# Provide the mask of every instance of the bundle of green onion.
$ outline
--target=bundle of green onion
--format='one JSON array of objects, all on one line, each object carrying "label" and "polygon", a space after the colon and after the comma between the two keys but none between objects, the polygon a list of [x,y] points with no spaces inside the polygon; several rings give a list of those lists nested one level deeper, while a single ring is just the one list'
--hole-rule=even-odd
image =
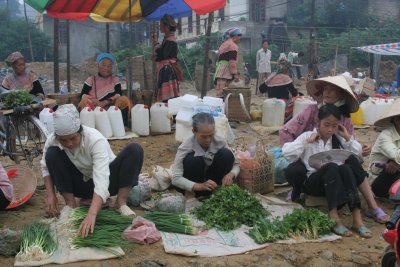
[{"label": "bundle of green onion", "polygon": [[65,224],[72,228],[72,236],[69,240],[72,249],[77,249],[83,247],[92,247],[102,249],[110,252],[119,256],[114,249],[110,249],[113,247],[126,247],[130,245],[129,241],[122,239],[122,233],[127,227],[132,224],[132,218],[124,216],[113,210],[100,210],[96,217],[96,221],[93,234],[92,232],[85,238],[83,238],[77,234],[80,225],[85,218],[88,212],[88,207],[79,207],[72,210],[68,222]]},{"label": "bundle of green onion", "polygon": [[194,235],[198,233],[197,229],[192,225],[192,220],[190,215],[186,214],[180,214],[154,211],[152,212],[146,213],[143,217],[153,222],[156,226],[158,230],[168,232],[178,233],[185,234]]},{"label": "bundle of green onion", "polygon": [[57,248],[57,244],[52,235],[48,224],[36,221],[31,224],[27,225],[22,232],[22,238],[20,251],[16,256],[19,260],[24,261],[30,261],[32,260],[37,261],[45,259],[50,257],[54,252]]}]

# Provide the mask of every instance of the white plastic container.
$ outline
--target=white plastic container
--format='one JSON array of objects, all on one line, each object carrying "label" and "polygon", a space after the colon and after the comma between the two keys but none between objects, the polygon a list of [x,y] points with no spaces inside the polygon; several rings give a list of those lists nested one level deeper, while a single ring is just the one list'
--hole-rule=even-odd
[{"label": "white plastic container", "polygon": [[150,128],[151,132],[158,133],[167,133],[171,132],[171,122],[170,118],[168,114],[168,107],[163,103],[154,103],[150,109]]},{"label": "white plastic container", "polygon": [[93,110],[89,107],[86,107],[81,110],[80,115],[81,124],[91,128],[95,128],[95,114]]},{"label": "white plastic container", "polygon": [[121,137],[125,136],[125,129],[122,116],[121,110],[116,106],[110,106],[107,111],[108,115],[111,125],[114,137]]},{"label": "white plastic container", "polygon": [[106,110],[100,107],[96,107],[94,112],[95,114],[95,128],[100,132],[104,135],[103,136],[107,138],[112,137],[113,133],[110,121]]},{"label": "white plastic container", "polygon": [[188,107],[190,108],[194,106],[199,103],[199,98],[197,96],[189,94],[185,94],[185,95],[181,97],[181,106],[184,107]]},{"label": "white plastic container", "polygon": [[263,102],[262,111],[262,125],[270,127],[275,126],[282,126],[284,123],[284,119],[285,109],[286,105],[284,101],[280,99],[272,98],[271,99],[267,99]]},{"label": "white plastic container", "polygon": [[149,111],[148,107],[142,104],[136,104],[131,110],[132,130],[134,132],[140,136],[148,136],[150,133],[150,118]]},{"label": "white plastic container", "polygon": [[394,99],[371,98],[370,98],[367,99],[367,100],[361,103],[360,107],[362,108],[363,112],[363,116],[364,124],[368,125],[372,125],[386,113],[390,108],[394,102]]},{"label": "white plastic container", "polygon": [[224,113],[224,109],[225,105],[224,104],[223,99],[215,97],[205,96],[202,100],[203,104],[205,104],[215,108],[217,112]]},{"label": "white plastic container", "polygon": [[179,110],[179,111],[176,117],[176,119],[175,140],[179,142],[184,142],[188,137],[192,136],[192,120],[193,112],[192,108],[184,107]]},{"label": "white plastic container", "polygon": [[221,114],[217,117],[214,117],[215,123],[215,125],[216,135],[221,137],[226,141],[227,141],[228,131],[228,121],[227,117],[223,114]]},{"label": "white plastic container", "polygon": [[173,115],[177,115],[182,105],[182,102],[181,97],[177,97],[168,100],[168,114],[172,116]]},{"label": "white plastic container", "polygon": [[304,109],[310,105],[312,105],[318,103],[311,98],[307,97],[302,97],[297,99],[296,99],[294,103],[293,113],[293,117],[294,117],[299,113],[304,110]]},{"label": "white plastic container", "polygon": [[44,124],[48,131],[50,133],[54,132],[53,117],[53,110],[49,108],[44,108],[39,114],[39,120]]}]

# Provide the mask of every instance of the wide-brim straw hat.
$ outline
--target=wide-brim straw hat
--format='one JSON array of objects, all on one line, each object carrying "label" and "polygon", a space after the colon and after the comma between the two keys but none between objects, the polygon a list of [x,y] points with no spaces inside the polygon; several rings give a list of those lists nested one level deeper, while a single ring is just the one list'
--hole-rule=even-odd
[{"label": "wide-brim straw hat", "polygon": [[37,179],[32,169],[27,166],[21,165],[12,165],[4,167],[4,168],[9,176],[10,181],[13,186],[13,198],[10,204],[5,209],[12,209],[17,207],[23,204],[29,200],[32,196],[36,189],[37,185]]},{"label": "wide-brim straw hat", "polygon": [[374,123],[374,125],[380,127],[384,127],[386,128],[392,125],[391,119],[397,116],[400,116],[400,99],[396,99],[393,103],[388,111],[379,119]]},{"label": "wide-brim straw hat", "polygon": [[306,84],[307,91],[309,95],[313,97],[317,102],[321,103],[323,98],[322,95],[322,89],[324,85],[329,84],[337,87],[341,89],[346,93],[345,100],[350,112],[352,113],[356,112],[359,108],[359,104],[357,99],[345,78],[346,77],[340,76],[327,76],[329,77],[319,78],[311,81]]}]

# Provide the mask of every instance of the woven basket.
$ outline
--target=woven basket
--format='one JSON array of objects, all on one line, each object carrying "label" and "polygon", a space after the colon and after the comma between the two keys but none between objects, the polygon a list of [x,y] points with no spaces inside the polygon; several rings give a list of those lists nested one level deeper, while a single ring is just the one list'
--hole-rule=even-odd
[{"label": "woven basket", "polygon": [[37,186],[37,179],[32,169],[27,166],[21,165],[8,165],[10,166],[4,167],[7,173],[15,173],[15,176],[9,175],[10,181],[13,186],[13,198],[10,204],[5,209],[12,209],[21,205],[28,201],[31,197],[35,191]]},{"label": "woven basket", "polygon": [[143,104],[149,106],[150,108],[153,102],[153,91],[149,90],[137,90],[132,92],[132,100],[134,105],[139,104]]},{"label": "woven basket", "polygon": [[274,191],[274,157],[273,153],[265,152],[265,147],[262,141],[257,141],[256,146],[256,154],[253,158],[245,159],[238,159],[240,167],[240,172],[235,182],[241,187],[247,190],[252,193],[256,193],[265,194]]},{"label": "woven basket", "polygon": [[53,93],[49,93],[47,96],[51,99],[55,99],[58,105],[69,104],[73,104],[77,107],[78,107],[80,100],[80,93],[75,92],[71,92],[66,94]]}]

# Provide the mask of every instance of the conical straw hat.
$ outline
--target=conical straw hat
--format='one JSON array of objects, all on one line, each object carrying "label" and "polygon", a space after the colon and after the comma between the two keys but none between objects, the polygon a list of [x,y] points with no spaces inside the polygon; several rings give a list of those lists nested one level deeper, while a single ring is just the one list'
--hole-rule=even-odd
[{"label": "conical straw hat", "polygon": [[391,120],[393,117],[400,116],[400,99],[396,99],[391,106],[388,112],[387,112],[379,119],[374,123],[375,126],[384,127],[388,127],[392,125]]},{"label": "conical straw hat", "polygon": [[330,76],[313,80],[307,83],[306,86],[308,94],[312,96],[317,102],[322,103],[322,89],[324,85],[329,84],[333,85],[345,91],[346,95],[346,103],[348,106],[351,113],[355,112],[359,109],[359,104],[353,92],[345,78],[340,75],[338,76]]}]

